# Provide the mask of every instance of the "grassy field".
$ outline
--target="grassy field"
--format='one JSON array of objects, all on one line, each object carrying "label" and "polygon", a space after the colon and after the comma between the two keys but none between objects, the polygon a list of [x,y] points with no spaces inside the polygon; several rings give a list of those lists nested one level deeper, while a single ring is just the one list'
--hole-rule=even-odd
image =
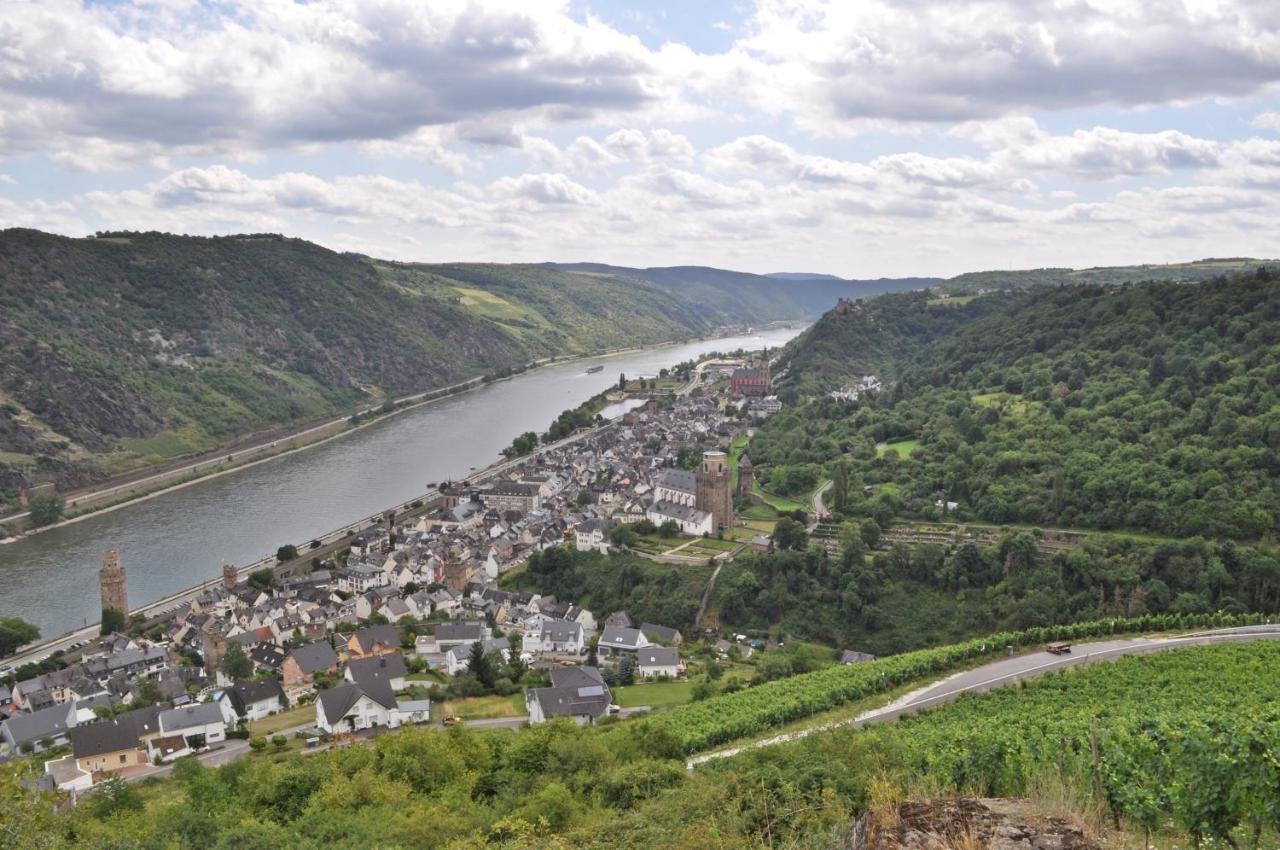
[{"label": "grassy field", "polygon": [[257,721],[253,721],[250,725],[250,733],[254,736],[269,736],[283,730],[305,725],[314,724],[316,719],[316,708],[314,704],[307,704],[298,706]]},{"label": "grassy field", "polygon": [[197,449],[180,436],[171,432],[162,432],[154,436],[146,438],[122,438],[121,442],[127,450],[140,456],[161,459],[166,459],[179,456],[193,452]]},{"label": "grassy field", "polygon": [[695,542],[690,548],[710,549],[719,552],[729,551],[733,549],[737,548],[737,544],[729,540],[721,540],[717,538],[704,538]]},{"label": "grassy field", "polygon": [[745,434],[736,438],[730,445],[728,455],[728,462],[731,469],[731,488],[733,492],[737,493],[738,481],[739,477],[738,466],[739,461],[747,446],[750,438]]},{"label": "grassy field", "polygon": [[479,289],[455,286],[454,291],[458,294],[461,306],[475,314],[499,321],[519,321],[545,326],[547,322],[543,316],[533,309],[512,303],[493,293]]},{"label": "grassy field", "polygon": [[1020,395],[1003,392],[973,394],[972,399],[975,403],[985,407],[1000,409],[1017,416],[1025,415],[1036,402],[1028,402]]},{"label": "grassy field", "polygon": [[623,708],[647,705],[655,708],[681,704],[691,701],[693,682],[653,682],[619,687],[611,689],[616,704]]},{"label": "grassy field", "polygon": [[882,456],[888,452],[893,451],[901,458],[907,458],[920,444],[919,440],[911,439],[889,443],[878,448],[878,454]]},{"label": "grassy field", "polygon": [[441,705],[439,717],[450,716],[457,716],[465,720],[523,716],[528,713],[523,694],[514,694],[510,696],[493,696],[475,697],[446,701]]},{"label": "grassy field", "polygon": [[809,505],[790,499],[772,494],[761,489],[757,483],[754,488],[753,492],[765,501],[764,502],[776,511],[787,513],[798,510],[805,511],[809,510]]},{"label": "grassy field", "polygon": [[768,505],[752,505],[740,513],[746,519],[760,521],[774,521],[777,517],[777,511]]}]

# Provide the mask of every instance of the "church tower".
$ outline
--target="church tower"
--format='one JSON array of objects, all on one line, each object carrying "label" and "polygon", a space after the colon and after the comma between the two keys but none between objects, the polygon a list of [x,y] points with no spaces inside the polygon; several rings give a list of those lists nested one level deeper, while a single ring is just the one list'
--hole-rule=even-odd
[{"label": "church tower", "polygon": [[102,552],[101,560],[102,566],[99,572],[101,606],[103,610],[116,610],[127,618],[129,611],[125,570],[120,564],[120,550],[110,549]]},{"label": "church tower", "polygon": [[718,531],[731,527],[733,515],[731,488],[731,475],[727,462],[727,455],[720,451],[705,451],[703,455],[703,461],[696,475],[696,507],[713,515],[713,530]]},{"label": "church tower", "polygon": [[224,588],[228,590],[234,590],[238,583],[238,570],[234,565],[228,564],[224,564],[222,568],[223,582]]},{"label": "church tower", "polygon": [[738,478],[737,493],[744,495],[748,495],[753,492],[754,478],[754,467],[748,456],[744,453],[739,460],[738,469]]}]

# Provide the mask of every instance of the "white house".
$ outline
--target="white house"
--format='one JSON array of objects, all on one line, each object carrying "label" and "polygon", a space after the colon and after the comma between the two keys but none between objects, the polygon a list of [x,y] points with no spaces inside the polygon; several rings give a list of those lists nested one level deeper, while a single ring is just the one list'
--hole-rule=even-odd
[{"label": "white house", "polygon": [[677,649],[658,646],[648,646],[640,649],[637,653],[637,662],[638,670],[642,678],[676,678],[679,674],[679,655]]},{"label": "white house", "polygon": [[580,623],[561,620],[544,620],[536,631],[532,631],[524,638],[524,651],[535,654],[546,653],[580,654],[585,650],[586,642],[584,629]]},{"label": "white house", "polygon": [[222,706],[214,702],[194,704],[161,712],[158,719],[160,736],[147,743],[153,754],[157,751],[167,759],[179,758],[205,746],[226,741],[225,717]]},{"label": "white house", "polygon": [[581,552],[596,551],[602,554],[609,554],[609,525],[606,521],[598,519],[590,519],[581,523],[574,528],[576,550]]},{"label": "white house", "polygon": [[652,642],[647,638],[641,630],[610,625],[606,625],[597,646],[598,653],[604,656],[617,656],[625,653],[635,655],[643,648],[652,646]]},{"label": "white house", "polygon": [[388,689],[375,688],[375,694],[368,693],[359,685],[348,683],[333,688],[320,691],[316,703],[316,725],[322,731],[330,734],[352,732],[381,726],[391,728],[399,727],[402,719],[397,709],[398,705],[393,693]]}]

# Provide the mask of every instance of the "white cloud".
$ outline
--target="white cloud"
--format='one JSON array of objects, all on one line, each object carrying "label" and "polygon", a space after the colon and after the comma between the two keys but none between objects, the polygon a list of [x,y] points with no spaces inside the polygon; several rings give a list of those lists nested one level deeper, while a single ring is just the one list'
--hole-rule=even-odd
[{"label": "white cloud", "polygon": [[1271,0],[1251,0],[1195,5],[1174,0],[1133,0],[1109,4],[1052,0],[960,0],[901,3],[888,0],[759,0],[748,33],[728,56],[709,64],[709,87],[754,94],[757,104],[775,114],[790,114],[811,132],[834,133],[858,127],[861,122],[955,122],[1045,110],[1105,105],[1132,106],[1178,103],[1218,96],[1243,96],[1262,92],[1280,81],[1280,12]]},{"label": "white cloud", "polygon": [[1135,133],[1100,127],[1087,130],[1076,130],[1069,136],[1041,135],[1028,143],[1013,147],[1008,155],[1026,168],[1052,170],[1081,177],[1106,179],[1114,177],[1169,173],[1175,170],[1207,168],[1216,165],[1221,155],[1221,145],[1215,141],[1198,138],[1173,130],[1151,133]]},{"label": "white cloud", "polygon": [[487,189],[500,197],[519,198],[552,205],[564,204],[587,205],[595,203],[596,199],[595,193],[562,174],[550,173],[528,173],[513,177],[503,178],[492,183]]},{"label": "white cloud", "polygon": [[1280,131],[1280,112],[1265,112],[1258,115],[1251,121],[1252,125],[1259,128]]},{"label": "white cloud", "polygon": [[0,29],[0,108],[0,154],[48,150],[73,154],[83,142],[130,146],[145,160],[155,151],[226,154],[236,150],[350,141],[401,139],[426,127],[455,126],[460,137],[475,140],[511,138],[510,128],[521,120],[575,120],[640,110],[672,94],[653,54],[636,39],[591,18],[576,20],[563,3],[546,0],[507,0],[484,3],[448,0],[424,4],[408,0],[249,3],[241,0],[145,18],[129,7],[83,6],[73,0],[19,0],[8,5]]}]

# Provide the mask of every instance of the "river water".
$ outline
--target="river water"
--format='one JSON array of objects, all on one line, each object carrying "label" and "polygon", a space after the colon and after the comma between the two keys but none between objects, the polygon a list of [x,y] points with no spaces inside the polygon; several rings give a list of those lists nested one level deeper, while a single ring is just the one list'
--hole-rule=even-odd
[{"label": "river water", "polygon": [[[798,328],[770,328],[755,334],[688,343],[549,366],[416,408],[319,446],[196,484],[0,547],[0,615],[22,616],[48,638],[98,619],[100,609],[97,579],[101,549],[118,548],[127,574],[130,607],[136,607],[219,575],[222,563],[250,564],[285,543],[300,543],[425,493],[430,483],[466,477],[471,470],[491,464],[516,435],[528,431],[544,432],[558,414],[616,383],[620,374],[646,375],[708,352],[779,347],[799,332]],[[603,364],[602,372],[587,374],[586,368]]]}]

